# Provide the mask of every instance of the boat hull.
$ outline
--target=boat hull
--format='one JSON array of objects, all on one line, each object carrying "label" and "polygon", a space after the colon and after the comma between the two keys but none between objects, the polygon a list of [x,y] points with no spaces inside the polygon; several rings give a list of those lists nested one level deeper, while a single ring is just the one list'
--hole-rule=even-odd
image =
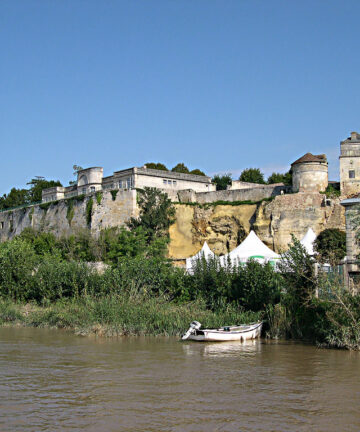
[{"label": "boat hull", "polygon": [[188,336],[188,340],[192,340],[201,342],[204,341],[214,342],[229,341],[244,341],[254,339],[261,336],[262,323],[258,323],[250,326],[240,326],[236,328],[240,330],[231,330],[231,328],[227,331],[222,329],[216,330],[209,329],[199,330]]}]

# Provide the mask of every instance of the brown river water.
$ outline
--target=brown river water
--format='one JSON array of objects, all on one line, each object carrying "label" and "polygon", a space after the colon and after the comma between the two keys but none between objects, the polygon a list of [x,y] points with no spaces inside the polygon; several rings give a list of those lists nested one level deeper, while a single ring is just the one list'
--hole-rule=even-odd
[{"label": "brown river water", "polygon": [[212,343],[180,342],[174,338],[135,338],[109,339],[76,336],[62,331],[40,329],[0,328],[0,431],[155,431],[360,431],[360,353],[332,350],[324,350],[308,345],[282,342]]}]

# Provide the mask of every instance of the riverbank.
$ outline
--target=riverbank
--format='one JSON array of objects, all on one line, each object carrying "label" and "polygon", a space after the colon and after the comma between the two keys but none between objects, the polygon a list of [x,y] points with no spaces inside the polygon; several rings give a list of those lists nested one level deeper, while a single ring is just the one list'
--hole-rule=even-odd
[{"label": "riverbank", "polygon": [[244,312],[237,308],[229,306],[215,312],[208,310],[203,302],[197,301],[181,304],[170,302],[164,297],[137,297],[110,295],[105,297],[98,298],[90,297],[74,298],[55,302],[46,306],[40,306],[35,303],[21,303],[8,300],[0,300],[0,326],[9,326],[44,327],[72,330],[77,335],[88,335],[93,334],[106,337],[114,337],[128,335],[164,335],[179,336],[187,330],[190,322],[196,319],[202,323],[204,327],[217,327],[239,323],[255,321],[260,317],[260,313]]}]

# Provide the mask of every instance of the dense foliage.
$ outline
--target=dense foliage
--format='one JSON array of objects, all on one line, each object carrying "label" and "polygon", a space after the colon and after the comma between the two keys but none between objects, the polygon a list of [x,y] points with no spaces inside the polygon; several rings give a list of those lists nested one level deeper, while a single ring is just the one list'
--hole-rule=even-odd
[{"label": "dense foliage", "polygon": [[330,229],[326,229],[319,234],[315,241],[314,245],[315,249],[318,254],[318,258],[321,262],[325,263],[329,263],[333,265],[337,264],[345,257],[346,253],[346,233],[338,229],[332,228]]},{"label": "dense foliage", "polygon": [[171,170],[173,172],[184,173],[188,174],[189,172],[189,170],[187,166],[186,167],[184,163],[178,163],[178,164],[174,166]]},{"label": "dense foliage", "polygon": [[259,168],[248,168],[243,170],[239,178],[240,181],[254,183],[261,184],[265,184],[264,174],[261,172]]},{"label": "dense foliage", "polygon": [[32,179],[26,184],[32,186],[28,189],[20,189],[12,188],[9,194],[4,194],[0,199],[0,209],[7,209],[19,206],[41,201],[42,197],[42,191],[48,188],[62,185],[59,181],[47,180],[42,177],[36,177]]},{"label": "dense foliage", "polygon": [[175,222],[174,215],[175,217],[175,209],[172,204],[166,193],[162,193],[155,188],[146,187],[143,189],[139,189],[138,194],[139,218],[131,218],[128,223],[128,227],[132,230],[141,227],[145,230],[148,239],[148,243],[150,243],[156,238],[167,237],[170,225]]},{"label": "dense foliage", "polygon": [[[266,321],[268,334],[273,337],[289,337],[309,340],[330,346],[356,349],[360,348],[360,297],[344,291],[340,282],[315,273],[313,260],[296,239],[275,272],[269,264],[263,265],[253,261],[237,266],[221,267],[217,258],[207,262],[203,259],[198,260],[193,275],[175,267],[164,257],[163,250],[157,247],[158,237],[149,245],[146,233],[140,226],[131,231],[121,230],[107,230],[96,240],[82,233],[75,237],[57,240],[52,234],[38,233],[28,230],[19,237],[0,245],[0,303],[8,301],[26,302],[33,301],[41,305],[55,304],[60,301],[95,302],[121,302],[136,316],[142,311],[140,304],[167,304],[161,308],[169,308],[174,311],[188,304],[202,304],[204,310],[212,311],[219,316],[231,308],[234,317],[252,319],[263,317]],[[109,264],[103,271],[97,271],[89,261],[100,259]],[[200,317],[189,314],[187,321]],[[147,321],[147,328],[152,328],[152,324]],[[138,306],[131,299],[135,299],[139,302]],[[153,320],[161,317],[155,314]]]},{"label": "dense foliage", "polygon": [[226,190],[228,185],[231,185],[232,183],[232,174],[230,173],[226,173],[222,175],[220,174],[216,174],[212,179],[212,184],[213,182],[216,186],[216,190]]},{"label": "dense foliage", "polygon": [[268,177],[267,182],[269,184],[279,183],[283,183],[290,186],[292,185],[292,173],[290,169],[288,172],[284,173],[278,173],[274,172]]},{"label": "dense foliage", "polygon": [[159,163],[149,162],[145,164],[146,168],[160,170],[165,171],[169,171],[167,167],[163,164],[158,162]]}]

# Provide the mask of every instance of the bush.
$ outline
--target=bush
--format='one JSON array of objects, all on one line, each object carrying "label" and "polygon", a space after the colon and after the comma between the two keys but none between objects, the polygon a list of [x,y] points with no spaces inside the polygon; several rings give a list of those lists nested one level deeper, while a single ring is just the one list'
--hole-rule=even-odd
[{"label": "bush", "polygon": [[27,242],[20,238],[17,238],[11,241],[0,244],[0,296],[10,298],[14,300],[24,300],[28,298],[31,291],[33,273],[38,261],[34,250]]},{"label": "bush", "polygon": [[318,253],[318,258],[321,262],[325,263],[329,263],[335,265],[339,263],[343,258],[346,254],[346,233],[338,229],[326,229],[320,233],[316,239],[314,244],[316,252]]}]

